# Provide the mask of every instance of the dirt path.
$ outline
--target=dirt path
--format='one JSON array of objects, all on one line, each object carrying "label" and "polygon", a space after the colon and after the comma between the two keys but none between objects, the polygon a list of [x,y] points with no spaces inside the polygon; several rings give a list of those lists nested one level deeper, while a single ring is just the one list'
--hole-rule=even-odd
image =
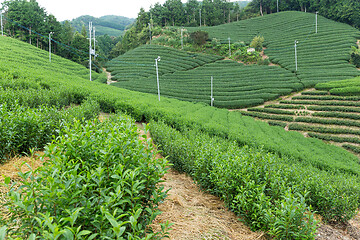
[{"label": "dirt path", "polygon": [[109,72],[104,68],[103,67],[103,71],[106,73],[107,77],[107,84],[109,85],[113,83],[118,82],[116,81],[111,80],[111,73]]},{"label": "dirt path", "polygon": [[[236,240],[265,240],[264,233],[258,232],[252,232],[249,228],[239,221],[237,216],[226,208],[223,202],[218,198],[210,194],[205,193],[201,191],[191,178],[185,174],[181,174],[175,170],[171,169],[164,176],[165,182],[162,184],[166,190],[170,189],[167,197],[164,203],[160,204],[159,209],[162,213],[156,219],[152,226],[153,229],[158,231],[161,230],[159,224],[168,221],[173,224],[169,233],[170,239],[175,240],[227,239]],[[140,135],[144,135],[142,124],[137,123]],[[149,132],[147,137],[150,138]]]}]

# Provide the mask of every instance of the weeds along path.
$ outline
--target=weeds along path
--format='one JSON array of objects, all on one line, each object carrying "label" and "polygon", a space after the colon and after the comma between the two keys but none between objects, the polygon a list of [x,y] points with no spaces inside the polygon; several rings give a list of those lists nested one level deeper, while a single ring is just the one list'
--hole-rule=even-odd
[{"label": "weeds along path", "polygon": [[[210,194],[202,192],[190,177],[185,174],[182,174],[170,168],[165,175],[163,185],[165,190],[169,189],[168,196],[164,203],[160,204],[159,210],[163,213],[156,218],[154,223],[151,227],[156,231],[161,230],[159,224],[168,221],[173,224],[169,233],[170,239],[175,240],[220,239],[243,240],[261,240],[265,239],[264,234],[260,232],[252,232],[249,228],[239,221],[237,216],[226,208],[223,202],[218,198]],[[137,123],[140,135],[144,135],[142,124]],[[150,138],[150,133],[147,133],[147,138]],[[162,157],[160,154],[156,157]]]}]

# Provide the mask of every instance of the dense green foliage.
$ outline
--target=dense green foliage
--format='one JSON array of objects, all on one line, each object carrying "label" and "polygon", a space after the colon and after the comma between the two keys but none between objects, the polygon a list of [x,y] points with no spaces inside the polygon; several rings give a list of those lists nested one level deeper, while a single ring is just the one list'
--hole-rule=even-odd
[{"label": "dense green foliage", "polygon": [[70,123],[75,119],[81,120],[84,119],[91,119],[98,115],[99,111],[99,105],[95,102],[86,102],[79,107],[71,108],[59,111],[59,110],[53,107],[46,107],[42,106],[35,109],[25,107],[13,102],[11,107],[5,102],[1,101],[0,110],[0,115],[1,119],[0,124],[0,163],[9,158],[16,155],[30,152],[30,149],[42,149],[47,143],[51,142],[52,137],[58,135],[58,130],[63,124]]},{"label": "dense green foliage", "polygon": [[[360,35],[359,31],[345,24],[335,22],[319,16],[318,19],[318,34],[315,33],[315,15],[310,13],[296,12],[281,12],[277,14],[273,14],[228,24],[211,27],[191,28],[187,28],[188,32],[196,31],[200,29],[208,32],[211,39],[214,38],[224,41],[230,37],[232,42],[242,41],[249,44],[255,36],[259,35],[263,36],[265,40],[264,45],[266,48],[265,53],[268,55],[271,62],[278,64],[282,67],[296,73],[297,76],[306,87],[313,86],[317,83],[359,76],[359,71],[352,65],[348,63],[350,58],[349,51],[351,46],[354,46]],[[297,49],[298,61],[298,71],[295,71],[294,40],[298,41]]]},{"label": "dense green foliage", "polygon": [[333,81],[326,83],[317,84],[315,87],[320,90],[329,90],[330,93],[334,95],[350,96],[355,95],[353,96],[360,95],[360,76],[356,78],[349,79],[337,81]]},{"label": "dense green foliage", "polygon": [[[112,73],[112,79],[122,82],[123,81],[129,81],[131,84],[141,78],[148,77],[150,78],[142,79],[147,85],[151,80],[156,79],[155,59],[159,56],[162,58],[158,62],[159,76],[169,73],[173,73],[177,71],[182,71],[189,70],[220,59],[222,57],[202,54],[194,54],[156,45],[144,45],[114,59],[107,64],[107,70]],[[119,86],[123,87],[120,82]],[[136,86],[140,88],[142,86]]]},{"label": "dense green foliage", "polygon": [[[188,28],[188,33],[204,30],[208,32],[211,39],[211,46],[230,37],[232,43],[231,47],[235,57],[237,52],[252,41],[255,36],[264,36],[266,48],[265,52],[273,62],[279,64],[281,68],[274,66],[245,66],[232,62],[226,61],[200,67],[192,65],[194,69],[182,67],[183,63],[182,56],[174,66],[162,66],[163,62],[159,62],[160,75],[169,72],[168,68],[172,68],[171,74],[166,74],[160,77],[160,91],[163,96],[190,101],[210,103],[210,77],[214,76],[214,106],[228,108],[239,108],[258,105],[265,101],[275,99],[280,96],[314,85],[319,82],[342,79],[348,76],[356,76],[360,74],[353,65],[348,63],[349,59],[348,48],[356,42],[359,32],[349,26],[319,17],[319,33],[314,34],[314,15],[300,12],[284,12],[280,13],[215,27]],[[174,64],[175,57],[180,55],[179,50],[171,50],[174,52],[163,53],[158,46],[145,46],[130,52],[109,63],[109,70],[113,71],[114,80],[130,80],[116,83],[115,86],[148,93],[157,93],[157,88],[154,69],[151,65],[158,55],[166,58],[172,54],[173,59],[163,60],[170,64]],[[297,48],[298,52],[298,71],[295,71],[294,54],[294,46],[289,39],[297,39],[299,43]],[[178,47],[180,40],[178,33],[171,37]],[[299,97],[305,99],[320,99],[319,96],[308,95]],[[227,55],[229,46],[221,43]],[[321,100],[330,99],[337,99],[336,97],[324,96]],[[155,42],[162,43],[161,36]],[[189,56],[188,52],[183,52],[184,56]],[[321,92],[322,96],[327,92]],[[144,71],[149,73],[143,74]]]},{"label": "dense green foliage", "polygon": [[74,19],[70,21],[70,24],[74,27],[76,31],[81,32],[83,26],[88,26],[89,22],[93,22],[93,25],[96,29],[96,34],[100,36],[101,35],[107,35],[115,37],[121,36],[126,28],[133,23],[134,23],[135,19],[132,19],[124,17],[111,15],[101,16],[103,17],[98,18],[87,15],[85,15]]},{"label": "dense green foliage", "polygon": [[353,216],[359,203],[359,196],[354,196],[355,191],[359,194],[358,180],[353,177],[328,173],[317,169],[304,163],[300,163],[291,158],[282,158],[265,152],[261,149],[252,148],[247,146],[239,147],[236,143],[219,138],[212,138],[205,134],[195,130],[179,132],[163,124],[151,123],[151,133],[155,141],[164,153],[179,171],[187,172],[199,183],[201,187],[221,197],[234,212],[242,216],[247,223],[251,224],[252,228],[266,230],[277,239],[314,239],[313,232],[317,225],[312,216],[308,214],[311,206],[323,216],[327,221],[332,220],[339,222],[345,221]]},{"label": "dense green foliage", "polygon": [[[263,196],[264,207],[262,212],[282,218],[289,217],[288,213],[294,210],[297,214],[293,218],[302,220],[302,214],[310,205],[316,210],[324,214],[324,219],[330,221],[346,222],[354,213],[359,206],[358,184],[356,179],[360,173],[360,169],[357,157],[340,148],[325,144],[321,140],[304,138],[300,133],[284,131],[281,127],[271,127],[266,123],[244,116],[239,113],[210,107],[202,103],[191,103],[162,97],[160,103],[155,95],[131,91],[89,81],[86,76],[81,78],[82,68],[69,61],[57,59],[49,66],[46,53],[19,41],[4,37],[0,37],[0,72],[9,79],[20,84],[11,83],[22,88],[33,86],[32,91],[41,90],[37,85],[54,92],[58,91],[60,96],[68,96],[72,103],[81,103],[86,99],[92,99],[100,105],[100,109],[105,112],[119,111],[126,112],[139,121],[162,120],[167,124],[179,130],[190,128],[216,137],[217,141],[225,142],[224,147],[231,143],[233,147],[248,145],[251,149],[263,146],[263,150],[253,152],[258,160],[271,158],[264,157],[269,151],[285,159],[290,159],[295,165],[304,166],[301,170],[297,168],[283,167],[288,174],[289,180],[285,185],[273,184],[281,192],[291,186],[306,199],[305,191],[313,202],[307,202],[305,206],[301,197],[290,191],[273,201],[279,205],[270,206],[272,210],[266,211],[269,198],[264,195],[258,195],[257,191],[261,192],[263,184],[258,184],[254,191],[253,197],[249,196],[244,192],[232,201],[233,206],[238,206],[236,212],[240,214],[246,214],[248,204],[241,203],[242,196],[255,201],[257,196]],[[103,152],[95,152],[90,144],[76,144],[76,148],[69,143],[61,149],[77,149],[78,145],[85,147],[79,153],[94,159],[111,153],[111,146],[117,149],[116,144],[105,144],[109,141],[116,140],[122,134],[115,134],[108,140],[98,128],[89,123],[87,128],[95,134],[89,136],[84,133],[69,129],[63,133],[71,133],[71,139],[81,142],[93,135],[96,148],[105,147]],[[105,157],[106,161],[96,161],[91,179],[86,176],[80,181],[92,181],[98,172],[98,165],[104,170],[105,163],[114,159]],[[283,173],[282,169],[277,171],[277,167],[281,168],[281,164],[266,165],[257,172],[251,173],[251,177],[266,176],[260,172],[266,170],[266,166],[273,167],[278,174]],[[227,176],[222,174],[225,183],[230,182],[235,186],[241,179],[234,171],[228,180]],[[279,234],[276,230],[282,227],[272,220],[268,221],[271,235]],[[218,173],[226,173],[223,169],[234,169],[240,163],[233,161],[229,161],[225,158],[223,167],[227,167],[226,162],[234,164],[228,168],[218,168]],[[104,223],[108,223],[112,217],[105,213],[101,215],[96,213],[83,216],[93,218],[103,215]],[[134,213],[124,216],[127,229],[132,229],[131,216],[135,219]],[[109,128],[108,133],[117,133],[116,123],[105,123]],[[68,162],[65,154],[59,154],[53,148],[56,159]],[[66,175],[74,172],[76,177],[81,171],[66,169]],[[121,165],[113,164],[109,170],[117,171]],[[90,209],[83,209],[82,211],[101,210],[100,205]],[[68,213],[64,212],[62,216],[66,218],[77,210],[72,208],[72,212]],[[66,137],[60,137],[59,143],[68,143]],[[55,219],[52,215],[48,219],[47,223],[54,223]],[[298,206],[298,208],[288,209],[280,207],[283,206]],[[82,183],[81,186],[89,187],[89,192],[93,191],[93,187]],[[76,159],[77,150],[70,150],[74,154],[72,159]],[[261,217],[266,215],[256,214],[257,218],[264,223]],[[39,228],[44,227],[45,222],[40,221]],[[211,155],[213,153],[205,148],[204,152]],[[33,201],[33,193],[28,193],[31,201]],[[8,86],[7,82],[2,80],[1,85]],[[113,216],[121,213],[109,211]],[[297,226],[301,226],[301,222],[293,221]],[[82,164],[86,166],[91,165],[90,161]],[[265,225],[257,226],[253,223],[253,228],[258,228]],[[114,185],[105,184],[113,190]],[[46,190],[49,185],[40,185]],[[111,229],[107,234],[116,234]],[[75,195],[73,191],[69,189],[69,194]],[[252,182],[250,180],[247,187],[251,187]],[[43,221],[47,217],[39,215]],[[214,147],[223,145],[214,143]],[[297,175],[293,173],[302,173],[305,175]],[[58,201],[55,197],[51,203]],[[297,185],[298,180],[304,183]],[[66,164],[59,164],[65,168]],[[110,198],[116,197],[114,193]],[[119,229],[123,226],[116,225]],[[84,130],[82,126],[77,128]],[[69,224],[62,221],[61,224]],[[290,228],[299,229],[295,226]]]},{"label": "dense green foliage", "polygon": [[302,89],[302,83],[290,73],[285,70],[275,66],[261,66],[255,65],[247,66],[231,61],[218,61],[212,64],[205,64],[220,59],[211,55],[192,54],[173,49],[160,46],[155,46],[147,45],[129,52],[108,63],[108,70],[112,71],[113,79],[120,81],[112,85],[119,87],[137,91],[156,94],[157,92],[156,75],[155,68],[150,65],[159,54],[162,58],[159,63],[160,85],[161,96],[196,102],[204,102],[210,105],[211,85],[211,75],[213,78],[213,88],[214,106],[225,108],[238,108],[262,104],[264,101],[271,100],[294,91]]},{"label": "dense green foliage", "polygon": [[167,160],[155,159],[156,153],[149,142],[145,147],[144,141],[139,140],[137,128],[129,119],[122,117],[115,117],[103,122],[97,120],[87,121],[83,123],[79,121],[64,125],[55,141],[48,145],[43,156],[44,166],[36,170],[20,173],[21,180],[20,187],[10,183],[10,179],[4,179],[9,187],[6,205],[11,214],[10,219],[2,219],[1,223],[8,226],[8,239],[33,239],[38,238],[51,240],[56,239],[156,239],[154,233],[146,234],[147,228],[159,213],[157,206],[167,195],[157,186],[166,170]]},{"label": "dense green foliage", "polygon": [[150,8],[149,12],[143,12],[147,17],[152,19],[153,23],[160,26],[196,26],[203,25],[212,26],[239,20],[241,16],[241,7],[239,2],[231,2],[224,0],[205,0],[201,2],[196,0],[188,0],[184,5],[181,0],[168,0],[163,4],[157,3]]},{"label": "dense green foliage", "polygon": [[[36,0],[29,1],[23,0],[10,0],[2,2],[2,9],[5,9],[3,16],[4,30],[4,34],[11,37],[19,39],[45,50],[49,50],[49,34],[51,31],[51,51],[53,53],[81,64],[85,66],[89,66],[89,43],[87,31],[88,31],[88,21],[75,30],[75,29],[68,20],[63,23],[58,22],[56,18],[50,14],[48,15],[45,9],[40,7]],[[98,38],[97,53],[101,55],[97,60],[93,58],[93,69],[99,72],[102,70],[98,67],[100,65],[98,60],[103,61],[110,57],[110,52],[120,39],[116,38],[111,39],[108,35],[108,38]],[[104,16],[104,18],[95,22],[104,24],[97,29],[98,33],[109,27],[112,23],[108,22],[117,19],[113,16]],[[91,18],[84,17],[89,21]],[[129,19],[129,25],[132,20]]]},{"label": "dense green foliage", "polygon": [[[280,101],[280,104],[274,104],[268,105],[263,108],[251,108],[246,112],[242,112],[242,114],[251,116],[268,121],[269,125],[276,125],[286,127],[290,130],[300,131],[306,133],[311,137],[318,138],[323,140],[344,143],[353,143],[352,145],[344,144],[342,146],[347,149],[358,153],[357,149],[359,148],[360,140],[360,111],[359,96],[333,96],[324,91],[308,91],[299,96],[292,97],[292,100]],[[340,81],[327,84],[318,84],[323,89],[328,89],[324,86],[336,86],[337,83],[340,87],[345,85]],[[285,116],[290,114],[297,115],[293,117]],[[289,109],[295,109],[290,112]],[[275,122],[272,120],[279,120]]]},{"label": "dense green foliage", "polygon": [[[359,18],[360,5],[359,1],[355,0],[287,0],[285,1],[278,1],[279,5],[279,11],[288,11],[290,10],[314,12],[318,11],[320,15],[321,15],[330,19],[348,24],[358,28],[360,28],[360,16]],[[275,13],[277,10],[277,0],[254,0],[245,8],[245,15],[251,16],[251,13],[256,13],[261,15]]]}]

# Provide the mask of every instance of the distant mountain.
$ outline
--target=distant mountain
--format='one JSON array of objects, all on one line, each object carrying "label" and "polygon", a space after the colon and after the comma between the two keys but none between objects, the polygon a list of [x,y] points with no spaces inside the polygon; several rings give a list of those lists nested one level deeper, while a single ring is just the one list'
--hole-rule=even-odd
[{"label": "distant mountain", "polygon": [[252,0],[246,0],[242,1],[236,1],[234,2],[238,2],[240,6],[240,8],[243,8],[247,6],[251,1]]},{"label": "distant mountain", "polygon": [[115,37],[122,35],[125,29],[135,21],[135,19],[128,18],[120,16],[110,15],[105,16],[98,18],[92,17],[94,16],[85,15],[74,19],[70,22],[73,27],[78,31],[80,32],[84,24],[88,31],[88,28],[89,22],[92,21],[94,26],[96,30],[96,36],[108,34],[110,36],[117,36]]}]

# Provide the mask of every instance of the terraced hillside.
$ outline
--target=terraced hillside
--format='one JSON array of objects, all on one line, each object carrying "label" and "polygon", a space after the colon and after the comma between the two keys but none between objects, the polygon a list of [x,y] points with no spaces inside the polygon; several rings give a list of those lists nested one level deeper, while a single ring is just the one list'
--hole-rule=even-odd
[{"label": "terraced hillside", "polygon": [[343,147],[357,154],[360,154],[360,96],[339,96],[329,95],[328,91],[305,91],[299,96],[295,96],[288,100],[283,100],[276,104],[265,105],[265,108],[250,108],[245,111],[241,111],[242,114],[265,120],[270,124],[284,127],[289,130],[299,131],[308,137],[317,138]]},{"label": "terraced hillside", "polygon": [[[77,81],[87,79],[89,82],[89,70],[81,65],[57,56],[53,54],[51,64],[49,60],[48,52],[44,51],[39,51],[39,49],[35,47],[26,46],[27,51],[23,51],[25,45],[10,38],[2,37],[0,47],[0,52],[5,53],[0,55],[0,74],[8,74],[13,76],[13,78],[29,78],[38,81],[50,81],[49,76],[53,76],[51,77],[59,83],[59,79],[72,79],[72,81]],[[106,81],[106,75],[103,73],[99,74],[95,72],[92,72],[92,80],[95,81],[105,83]],[[5,80],[4,75],[0,80]],[[11,74],[7,73],[11,68]]]},{"label": "terraced hillside", "polygon": [[[211,77],[213,77],[213,94],[215,107],[230,108],[239,108],[245,106],[253,106],[261,104],[265,101],[284,95],[303,88],[303,86],[297,78],[291,73],[278,67],[268,66],[260,66],[256,65],[248,66],[232,61],[226,60],[205,65],[188,71],[177,71],[172,74],[166,74],[162,76],[160,85],[161,91],[161,95],[166,97],[195,102],[204,102],[210,104],[211,94]],[[157,92],[156,78],[134,78],[128,81],[122,81],[112,85],[132,90],[156,94]]]},{"label": "terraced hillside", "polygon": [[[214,101],[214,106],[226,108],[240,108],[262,104],[264,101],[276,99],[280,96],[312,86],[317,83],[359,76],[360,72],[353,65],[349,64],[350,48],[360,36],[360,32],[350,26],[319,17],[318,26],[318,33],[315,33],[315,15],[310,13],[296,12],[282,12],[261,17],[213,27],[188,28],[189,32],[200,30],[208,31],[210,38],[216,38],[222,40],[230,37],[232,42],[244,41],[249,44],[255,35],[261,35],[265,37],[266,53],[273,62],[280,66],[261,66],[257,65],[247,66],[229,61],[221,61],[217,58],[209,55],[199,55],[159,46],[143,46],[127,53],[110,62],[108,70],[112,72],[113,79],[118,81],[114,86],[153,94],[157,93],[157,88],[154,64],[154,59],[158,56],[163,57],[159,63],[160,79],[160,91],[163,96],[189,101],[210,103],[210,77],[214,77],[213,93]],[[298,71],[295,70],[294,40],[300,41],[297,45],[298,65]]]},{"label": "terraced hillside", "polygon": [[[159,55],[161,59],[158,63],[160,76],[165,74],[189,70],[222,59],[222,57],[210,55],[189,53],[162,46],[154,45],[143,45],[116,58],[108,63],[107,64],[107,70],[112,73],[112,79],[118,81],[124,81],[128,80],[132,81],[138,78],[156,77],[155,65],[155,60]],[[149,82],[151,79],[148,79]]]},{"label": "terraced hillside", "polygon": [[318,33],[315,33],[315,14],[300,12],[282,12],[280,13],[267,15],[265,16],[213,27],[188,28],[189,32],[200,30],[209,32],[209,37],[224,40],[230,37],[232,42],[241,41],[248,43],[257,35],[262,35],[265,39],[265,44],[267,48],[265,52],[269,57],[272,62],[278,64],[282,67],[295,73],[295,56],[294,45],[297,39],[298,69],[296,73],[297,77],[304,83],[305,87],[313,86],[317,83],[333,80],[340,80],[360,75],[354,66],[349,64],[349,60],[350,56],[349,52],[351,46],[356,46],[357,39],[360,39],[360,32],[356,29],[346,24],[340,23],[318,16]]},{"label": "terraced hillside", "polygon": [[[163,97],[160,103],[155,95],[127,90],[89,81],[86,74],[82,77],[79,65],[57,58],[49,65],[46,52],[19,41],[0,36],[1,55],[0,62],[1,81],[0,96],[1,132],[0,137],[1,151],[10,146],[15,151],[19,143],[23,144],[19,154],[25,149],[43,147],[38,141],[51,140],[53,135],[59,134],[55,141],[47,147],[46,152],[52,162],[43,168],[46,175],[39,172],[39,177],[34,178],[31,172],[23,175],[26,187],[20,188],[21,194],[14,189],[9,201],[13,200],[8,210],[13,212],[8,220],[0,218],[1,236],[6,231],[16,237],[41,236],[52,231],[59,235],[70,236],[80,229],[91,238],[110,236],[116,239],[114,227],[117,220],[121,221],[122,231],[127,236],[145,236],[146,225],[153,219],[155,210],[149,208],[150,201],[162,201],[162,193],[154,189],[166,165],[142,157],[154,155],[149,148],[140,147],[137,133],[130,120],[116,118],[110,122],[102,123],[92,118],[100,111],[126,113],[139,121],[152,122],[152,133],[174,166],[187,170],[204,188],[227,201],[229,208],[244,219],[254,229],[259,229],[278,239],[295,239],[301,236],[314,236],[317,224],[311,211],[317,211],[325,221],[346,223],[355,215],[360,205],[360,167],[357,157],[341,148],[326,144],[317,139],[310,139],[297,132],[289,132],[235,112],[211,107],[203,103],[192,103]],[[79,108],[62,108],[73,103],[81,104]],[[57,224],[54,228],[42,225],[46,222]],[[121,184],[130,188],[122,193],[120,188]],[[86,116],[93,120],[87,122],[81,119]],[[32,179],[39,184],[26,183]],[[23,224],[20,229],[17,224],[20,220]],[[81,211],[78,218],[71,218]],[[83,187],[79,196],[79,184]],[[70,69],[61,68],[68,64]],[[119,205],[121,201],[129,203]],[[101,226],[95,223],[102,222]]]}]

